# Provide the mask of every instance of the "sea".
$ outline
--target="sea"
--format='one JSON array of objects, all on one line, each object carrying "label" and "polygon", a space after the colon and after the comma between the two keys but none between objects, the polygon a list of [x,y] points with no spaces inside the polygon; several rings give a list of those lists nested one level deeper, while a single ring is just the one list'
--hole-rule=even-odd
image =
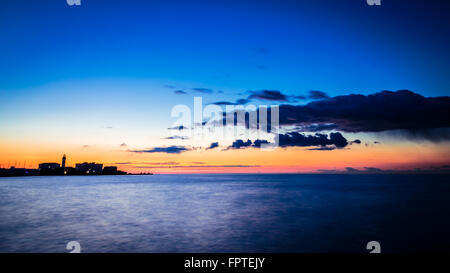
[{"label": "sea", "polygon": [[339,252],[368,253],[367,244],[375,240],[379,245],[381,252],[446,252],[450,249],[450,175],[350,174],[214,174],[162,175],[87,176],[48,176],[0,178],[0,252],[35,252],[42,253],[69,252],[66,245],[74,240],[80,247],[80,251],[86,253],[99,252],[182,253],[334,253]]}]

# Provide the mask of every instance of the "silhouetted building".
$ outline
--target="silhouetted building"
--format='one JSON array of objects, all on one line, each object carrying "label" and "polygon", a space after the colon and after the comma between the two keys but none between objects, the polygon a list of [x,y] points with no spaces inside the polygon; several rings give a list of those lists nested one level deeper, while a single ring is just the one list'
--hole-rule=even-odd
[{"label": "silhouetted building", "polygon": [[39,170],[54,170],[58,168],[60,168],[60,164],[56,163],[43,163],[39,164]]},{"label": "silhouetted building", "polygon": [[62,163],[61,167],[64,169],[65,169],[66,163],[66,155],[64,154],[62,159]]},{"label": "silhouetted building", "polygon": [[87,162],[76,164],[76,168],[70,167],[66,167],[66,155],[64,154],[62,158],[62,166],[57,163],[40,163],[38,169],[31,169],[10,167],[9,169],[4,168],[0,168],[0,176],[31,176],[35,175],[46,176],[52,176],[59,175],[57,176],[68,175],[127,175],[127,172],[121,171],[115,166],[107,166],[103,169],[103,164],[98,164],[93,162],[89,163]]},{"label": "silhouetted building", "polygon": [[41,163],[40,165],[39,163],[39,167],[38,171],[40,175],[61,175],[63,174],[63,170],[58,163]]},{"label": "silhouetted building", "polygon": [[76,168],[71,167],[68,167],[64,168],[64,175],[78,175],[81,174],[74,169]]},{"label": "silhouetted building", "polygon": [[0,169],[0,176],[31,176],[38,175],[38,171],[36,169],[32,169],[20,168],[11,167],[10,169]]},{"label": "silhouetted building", "polygon": [[103,171],[102,175],[126,175],[127,173],[128,172],[121,171],[115,166],[105,166],[103,170]]},{"label": "silhouetted building", "polygon": [[85,163],[76,164],[75,170],[80,173],[83,174],[102,174],[103,164],[90,163],[84,162]]},{"label": "silhouetted building", "polygon": [[103,169],[103,173],[101,174],[108,175],[114,175],[118,173],[117,167],[115,166],[105,166]]}]

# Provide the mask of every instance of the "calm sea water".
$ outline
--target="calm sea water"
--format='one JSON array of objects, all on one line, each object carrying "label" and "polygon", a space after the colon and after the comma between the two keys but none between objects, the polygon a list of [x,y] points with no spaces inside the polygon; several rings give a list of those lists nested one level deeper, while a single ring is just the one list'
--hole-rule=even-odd
[{"label": "calm sea water", "polygon": [[155,175],[150,176],[46,177],[30,177],[0,178],[0,252],[67,252],[66,243],[74,240],[80,243],[82,252],[366,252],[366,243],[374,240],[380,242],[382,252],[437,251],[450,251],[450,176],[434,175]]}]

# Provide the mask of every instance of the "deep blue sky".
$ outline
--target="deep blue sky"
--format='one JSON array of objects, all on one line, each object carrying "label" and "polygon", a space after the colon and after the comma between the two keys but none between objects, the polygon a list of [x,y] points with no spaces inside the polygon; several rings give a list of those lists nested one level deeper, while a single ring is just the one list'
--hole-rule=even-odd
[{"label": "deep blue sky", "polygon": [[[450,23],[450,1],[381,0],[382,6],[369,6],[365,0],[255,1],[191,1],[81,0],[81,6],[68,6],[65,0],[41,1],[9,0],[0,4],[0,165],[13,159],[36,163],[51,160],[60,153],[67,153],[72,158],[105,162],[158,160],[162,162],[173,162],[172,155],[138,152],[176,145],[187,147],[207,147],[218,139],[213,135],[206,139],[171,139],[167,137],[181,132],[169,129],[177,119],[171,116],[171,110],[178,104],[193,106],[193,96],[201,96],[204,104],[221,101],[231,102],[251,96],[253,105],[278,104],[280,100],[265,100],[261,94],[284,94],[288,99],[317,89],[333,96],[353,93],[370,94],[386,90],[408,89],[425,96],[449,96],[450,84]],[[351,124],[367,111],[377,118],[365,120],[366,130],[341,132],[348,141],[359,139],[365,144],[335,151],[334,157],[323,157],[311,170],[347,167],[411,168],[435,165],[448,165],[448,142],[426,142],[418,137],[405,141],[403,135],[373,133],[371,125],[388,124],[384,128],[413,128],[448,127],[447,103],[430,103],[420,109],[425,99],[411,99],[411,93],[399,92],[393,97],[384,91],[381,96],[383,104],[360,109],[336,125]],[[354,96],[346,96],[336,108],[325,108],[311,122],[335,123],[336,114],[359,103]],[[297,150],[296,146],[280,149],[277,157],[270,156],[273,162],[296,162],[309,152],[323,153],[324,151]],[[238,159],[241,164],[270,164],[250,149]],[[214,149],[209,160],[217,163],[224,158],[235,164],[234,151],[226,153]],[[179,155],[188,162],[197,161],[196,154],[207,150],[194,150]],[[220,141],[221,149],[226,149],[237,139],[233,134]],[[311,101],[299,100],[293,114],[303,113],[301,105]],[[293,120],[289,111],[283,120]],[[283,93],[267,92],[263,90],[278,90]],[[380,96],[372,96],[376,103]],[[320,158],[313,154],[310,160]],[[205,93],[197,90],[213,90]],[[433,101],[449,101],[441,98]]]},{"label": "deep blue sky", "polygon": [[304,93],[309,90],[322,90],[334,95],[352,92],[371,93],[383,90],[409,89],[428,96],[447,95],[450,85],[449,74],[450,70],[448,1],[382,1],[382,7],[368,6],[365,0],[265,1],[95,1],[83,0],[80,7],[69,7],[64,0],[52,1],[19,1],[2,2],[0,12],[0,92],[11,92],[16,89],[34,87],[54,82],[100,78],[117,78],[161,79],[169,84],[184,81],[194,82],[202,85],[240,90],[277,89],[290,94]]}]

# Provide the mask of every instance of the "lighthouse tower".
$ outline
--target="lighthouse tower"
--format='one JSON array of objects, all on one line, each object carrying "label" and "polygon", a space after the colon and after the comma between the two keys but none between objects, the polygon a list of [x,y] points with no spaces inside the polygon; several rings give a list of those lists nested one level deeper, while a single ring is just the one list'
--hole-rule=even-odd
[{"label": "lighthouse tower", "polygon": [[66,155],[64,154],[62,158],[62,166],[61,164],[63,170],[64,168],[65,170],[66,160]]}]

